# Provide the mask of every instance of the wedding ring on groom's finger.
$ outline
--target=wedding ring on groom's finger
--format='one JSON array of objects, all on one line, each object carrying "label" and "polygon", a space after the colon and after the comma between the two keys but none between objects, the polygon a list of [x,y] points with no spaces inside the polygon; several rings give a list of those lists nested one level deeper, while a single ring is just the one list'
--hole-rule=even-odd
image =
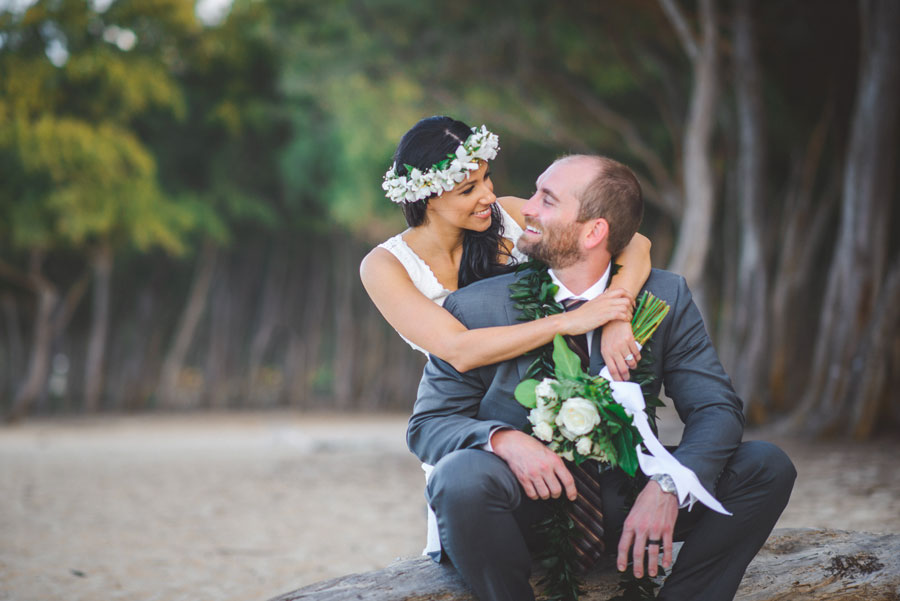
[{"label": "wedding ring on groom's finger", "polygon": [[647,541],[647,545],[653,545],[660,546],[664,543],[663,542],[662,540],[654,539],[648,539]]}]

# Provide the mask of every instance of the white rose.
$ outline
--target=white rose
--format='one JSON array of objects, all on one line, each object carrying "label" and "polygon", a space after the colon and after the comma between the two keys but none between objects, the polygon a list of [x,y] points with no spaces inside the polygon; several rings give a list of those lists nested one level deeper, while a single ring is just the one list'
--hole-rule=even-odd
[{"label": "white rose", "polygon": [[532,425],[536,426],[541,423],[553,424],[555,418],[555,414],[551,409],[544,405],[539,404],[539,405],[530,411],[528,418]]},{"label": "white rose", "polygon": [[578,397],[572,397],[564,402],[556,419],[556,423],[563,435],[572,440],[590,433],[600,422],[600,417],[594,405],[586,399]]},{"label": "white rose", "polygon": [[558,400],[558,395],[551,385],[558,383],[557,380],[549,378],[544,378],[535,388],[535,393],[539,402],[542,400],[553,402]]},{"label": "white rose", "polygon": [[572,451],[573,450],[568,449],[560,453],[558,453],[560,457],[569,461],[573,461],[574,463],[574,455]]},{"label": "white rose", "polygon": [[593,442],[588,436],[583,436],[577,440],[576,445],[576,449],[579,454],[586,457],[589,456],[593,447]]},{"label": "white rose", "polygon": [[553,436],[553,429],[550,423],[544,422],[540,422],[534,426],[533,431],[534,435],[539,439],[543,441],[548,442],[552,440]]}]

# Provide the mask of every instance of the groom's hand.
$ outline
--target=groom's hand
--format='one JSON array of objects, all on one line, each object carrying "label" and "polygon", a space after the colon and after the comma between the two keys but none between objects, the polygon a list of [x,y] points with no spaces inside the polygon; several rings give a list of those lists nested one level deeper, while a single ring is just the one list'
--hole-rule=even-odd
[{"label": "groom's hand", "polygon": [[491,445],[493,452],[506,461],[520,483],[528,497],[534,500],[540,499],[559,498],[564,489],[568,498],[574,501],[577,495],[574,479],[563,463],[562,459],[535,438],[517,430],[503,429],[495,432],[491,438]]},{"label": "groom's hand", "polygon": [[643,577],[644,552],[647,547],[648,571],[650,576],[655,577],[657,573],[659,544],[648,544],[647,540],[661,540],[663,547],[663,567],[668,569],[671,565],[674,526],[678,515],[678,499],[674,494],[663,492],[657,482],[650,480],[638,496],[624,523],[623,530],[618,547],[617,565],[618,571],[626,571],[628,551],[633,547],[633,571],[636,578]]}]

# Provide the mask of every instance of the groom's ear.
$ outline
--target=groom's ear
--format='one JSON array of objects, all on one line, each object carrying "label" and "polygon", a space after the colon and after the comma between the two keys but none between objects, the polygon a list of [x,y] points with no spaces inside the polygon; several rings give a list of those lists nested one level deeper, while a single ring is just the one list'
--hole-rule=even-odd
[{"label": "groom's ear", "polygon": [[609,224],[605,218],[599,218],[590,220],[585,224],[589,226],[584,239],[585,248],[589,250],[594,248],[601,244],[603,244],[607,241],[609,233]]}]

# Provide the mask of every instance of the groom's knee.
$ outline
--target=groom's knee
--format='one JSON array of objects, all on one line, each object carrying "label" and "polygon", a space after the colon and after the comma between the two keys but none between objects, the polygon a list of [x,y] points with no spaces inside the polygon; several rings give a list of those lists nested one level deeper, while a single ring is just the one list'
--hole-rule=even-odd
[{"label": "groom's knee", "polygon": [[785,452],[777,446],[769,442],[763,441],[749,441],[741,444],[741,451],[745,458],[745,476],[766,488],[774,498],[783,498],[786,503],[793,487],[797,474],[795,466]]},{"label": "groom's knee", "polygon": [[453,452],[445,456],[436,464],[427,484],[426,491],[429,503],[434,507],[463,507],[472,508],[498,504],[513,509],[521,502],[521,488],[505,462],[492,453],[475,449],[466,449]]}]

